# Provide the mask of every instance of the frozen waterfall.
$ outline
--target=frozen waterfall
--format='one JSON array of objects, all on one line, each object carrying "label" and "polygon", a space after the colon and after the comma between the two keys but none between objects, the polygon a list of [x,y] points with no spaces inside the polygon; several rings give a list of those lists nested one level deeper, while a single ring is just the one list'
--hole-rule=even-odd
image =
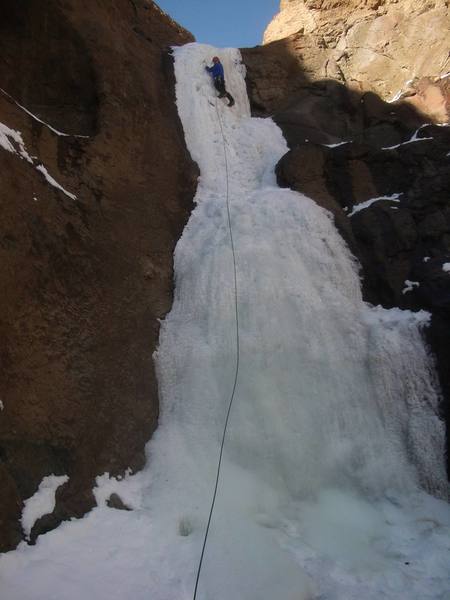
[{"label": "frozen waterfall", "polygon": [[[0,560],[6,600],[191,600],[211,500],[222,433],[235,372],[236,346],[234,276],[225,198],[227,165],[232,228],[236,253],[240,364],[235,398],[231,413],[218,494],[199,585],[198,600],[444,600],[450,598],[450,511],[444,463],[444,427],[438,416],[438,390],[433,364],[419,331],[427,324],[428,314],[372,307],[362,302],[357,265],[326,212],[305,196],[276,187],[274,165],[288,149],[280,131],[271,120],[251,118],[239,51],[191,44],[175,49],[178,107],[189,151],[201,170],[195,209],[175,251],[175,304],[163,324],[156,360],[161,396],[160,426],[147,448],[148,464],[143,472],[119,482],[101,477],[96,492],[100,506],[80,521],[68,523],[40,539],[35,549],[24,545]],[[203,64],[217,54],[224,64],[228,88],[237,102],[231,110],[217,98]],[[135,511],[127,513],[106,508],[103,499],[116,490]]]}]

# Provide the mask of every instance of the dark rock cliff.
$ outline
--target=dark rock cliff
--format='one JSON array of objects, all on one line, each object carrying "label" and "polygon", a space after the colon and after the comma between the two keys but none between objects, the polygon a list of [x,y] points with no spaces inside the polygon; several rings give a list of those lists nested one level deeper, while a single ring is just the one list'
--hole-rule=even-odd
[{"label": "dark rock cliff", "polygon": [[[144,445],[157,425],[158,401],[152,354],[158,339],[158,321],[171,307],[173,250],[190,213],[198,173],[187,152],[174,101],[174,75],[167,47],[192,41],[192,36],[146,0],[3,0],[0,6],[0,141],[1,206],[0,243],[2,292],[0,303],[0,550],[12,549],[22,537],[19,521],[23,500],[34,493],[45,474],[67,474],[70,480],[58,490],[56,511],[37,522],[31,537],[57,525],[62,519],[82,515],[94,505],[92,489],[96,475],[140,468],[144,461]],[[48,180],[37,166],[42,164],[53,180]],[[60,136],[38,119],[67,134]],[[56,182],[77,200],[56,186]]]}]

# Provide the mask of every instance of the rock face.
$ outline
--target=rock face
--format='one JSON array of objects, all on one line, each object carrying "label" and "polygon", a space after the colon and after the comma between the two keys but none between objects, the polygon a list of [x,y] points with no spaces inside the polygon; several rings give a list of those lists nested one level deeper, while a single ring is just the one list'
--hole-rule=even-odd
[{"label": "rock face", "polygon": [[334,80],[311,80],[296,57],[295,48],[288,39],[266,46],[242,50],[245,64],[247,68],[247,85],[253,113],[260,116],[272,116],[281,127],[290,146],[307,141],[321,143],[338,143],[349,139],[377,144],[394,145],[411,137],[411,132],[428,120],[410,104],[402,100],[392,104],[384,102],[377,94],[371,92],[360,93]]},{"label": "rock face", "polygon": [[106,471],[116,474],[143,466],[144,446],[156,426],[158,414],[157,386],[151,357],[158,338],[158,320],[170,309],[172,288],[172,252],[188,217],[196,185],[197,169],[188,156],[174,101],[174,78],[168,46],[192,41],[192,37],[151,3],[144,0],[47,0],[4,0],[0,7],[0,158],[1,188],[0,242],[2,293],[0,300],[0,551],[14,547],[22,537],[19,521],[23,500],[34,493],[44,475],[67,474],[70,480],[58,490],[56,510],[36,523],[30,538],[57,525],[63,519],[84,514],[94,503],[92,491],[95,476]]},{"label": "rock face", "polygon": [[447,0],[432,0],[421,2],[409,0],[282,0],[280,10],[268,27],[264,36],[264,43],[268,44],[284,39],[292,48],[291,54],[311,80],[334,79],[360,92],[373,91],[387,101],[403,94],[434,119],[445,122],[448,118],[448,88],[442,89],[440,77],[450,72],[450,61],[448,51],[448,33],[450,29],[450,12]]}]

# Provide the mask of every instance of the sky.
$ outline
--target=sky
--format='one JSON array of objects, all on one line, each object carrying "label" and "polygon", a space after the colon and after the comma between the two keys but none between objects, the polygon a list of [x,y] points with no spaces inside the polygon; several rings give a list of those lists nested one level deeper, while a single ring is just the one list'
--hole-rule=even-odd
[{"label": "sky", "polygon": [[220,47],[251,47],[261,44],[264,31],[274,15],[279,11],[280,0],[160,0],[156,0],[157,4],[176,21],[191,32],[199,43],[205,43]]}]

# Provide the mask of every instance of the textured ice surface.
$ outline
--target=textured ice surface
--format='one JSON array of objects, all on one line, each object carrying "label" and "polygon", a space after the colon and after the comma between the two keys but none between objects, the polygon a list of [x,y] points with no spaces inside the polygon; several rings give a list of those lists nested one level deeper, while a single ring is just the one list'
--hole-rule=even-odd
[{"label": "textured ice surface", "polygon": [[[235,358],[235,316],[232,260],[224,194],[226,189],[224,148],[219,119],[223,125],[228,163],[231,214],[237,261],[241,364],[216,505],[199,588],[198,600],[443,600],[449,597],[450,506],[425,491],[444,497],[447,491],[443,459],[443,426],[437,415],[438,396],[433,366],[419,332],[429,319],[428,314],[368,307],[362,302],[357,266],[326,212],[306,197],[275,186],[274,166],[287,147],[273,121],[250,118],[239,52],[192,44],[176,50],[177,101],[189,149],[201,170],[195,209],[175,252],[176,289],[173,309],[162,325],[160,345],[156,358],[161,395],[161,423],[147,449],[147,469],[118,483],[102,476],[95,494],[101,506],[79,521],[66,524],[40,539],[34,548],[23,546],[0,559],[4,600],[190,600],[212,493],[222,431],[234,376]],[[232,109],[217,100],[203,62],[215,55],[222,57],[228,88],[237,101]],[[109,510],[103,503],[112,490],[122,496],[134,512]]]}]

